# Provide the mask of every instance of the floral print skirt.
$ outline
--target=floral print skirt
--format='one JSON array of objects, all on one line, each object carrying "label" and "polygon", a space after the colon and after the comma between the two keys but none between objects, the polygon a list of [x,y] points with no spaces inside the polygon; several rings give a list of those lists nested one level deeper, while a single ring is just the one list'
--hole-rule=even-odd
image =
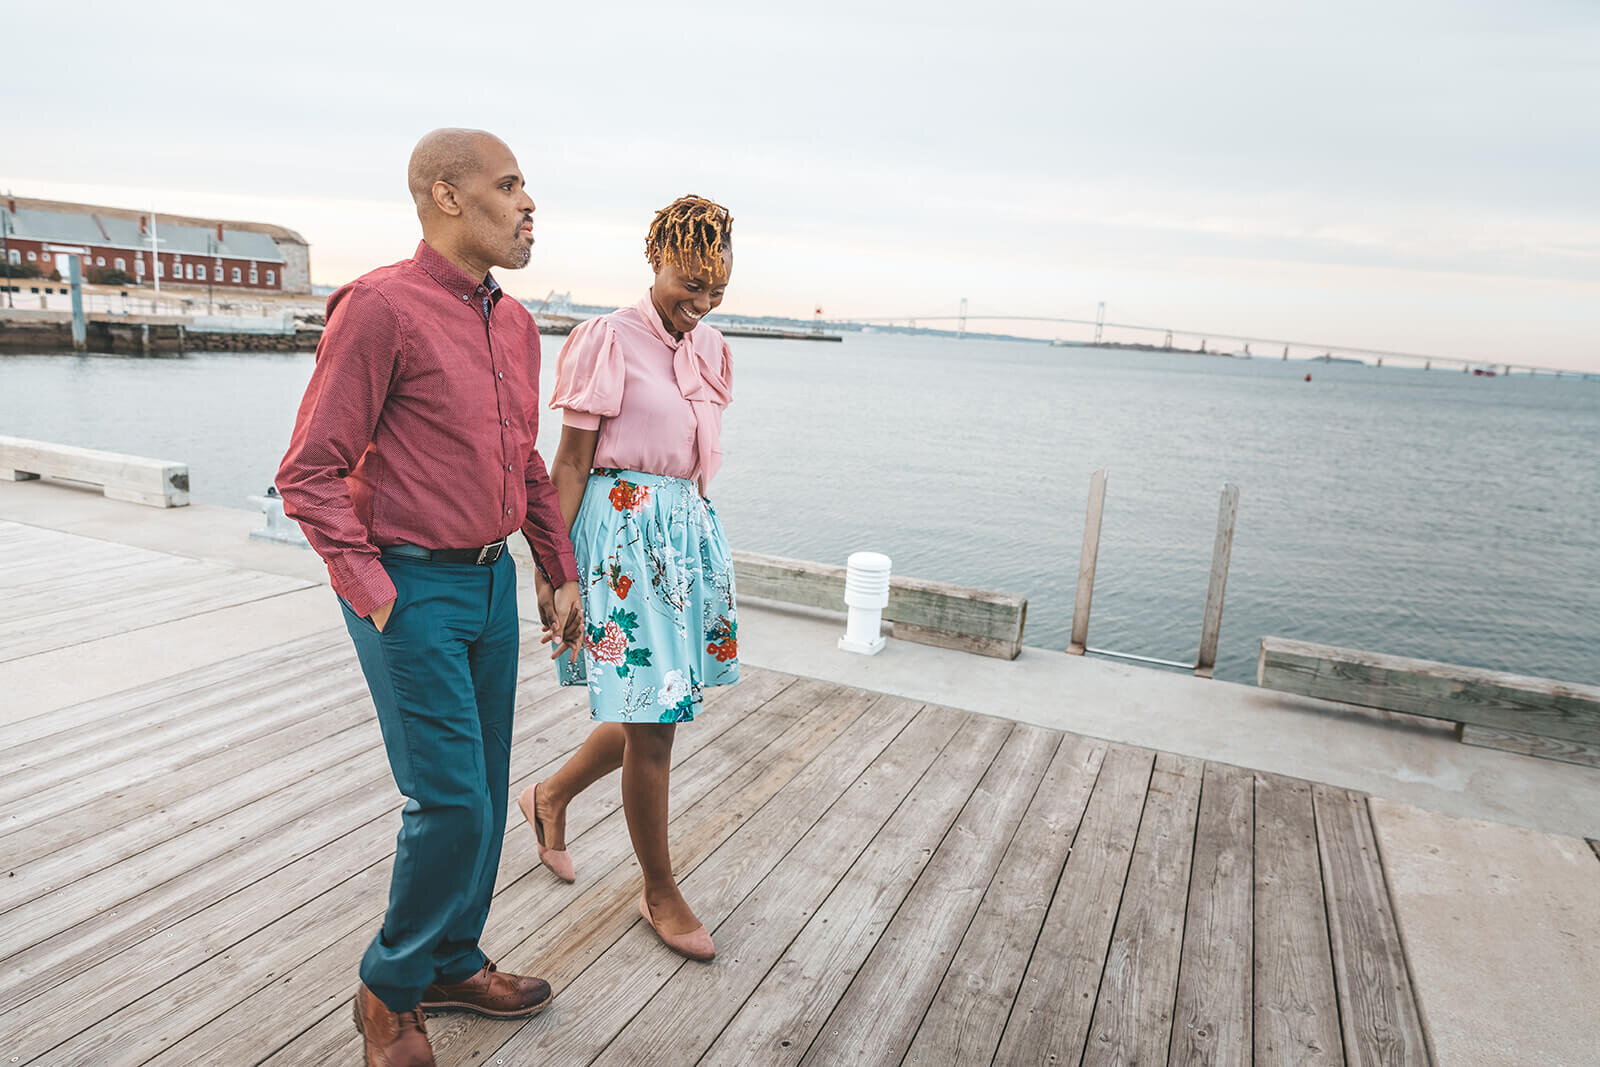
[{"label": "floral print skirt", "polygon": [[596,469],[590,476],[572,534],[582,590],[586,634],[581,654],[567,652],[557,661],[561,685],[587,684],[593,720],[632,723],[672,723],[692,720],[701,707],[703,688],[737,683],[739,676],[734,578],[731,556],[719,520],[692,480],[625,470]]}]

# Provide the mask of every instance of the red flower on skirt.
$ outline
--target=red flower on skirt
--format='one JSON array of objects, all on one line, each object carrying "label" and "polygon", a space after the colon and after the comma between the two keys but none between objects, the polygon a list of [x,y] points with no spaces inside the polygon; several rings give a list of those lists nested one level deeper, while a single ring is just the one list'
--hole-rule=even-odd
[{"label": "red flower on skirt", "polygon": [[590,655],[598,662],[621,666],[626,656],[627,640],[626,636],[616,622],[608,620],[605,625],[605,636],[598,642],[591,639],[588,644]]},{"label": "red flower on skirt", "polygon": [[731,638],[718,643],[707,644],[707,652],[711,653],[720,662],[726,663],[737,656],[737,640]]},{"label": "red flower on skirt", "polygon": [[615,511],[627,510],[638,512],[649,502],[651,490],[649,486],[619,480],[608,495]]}]

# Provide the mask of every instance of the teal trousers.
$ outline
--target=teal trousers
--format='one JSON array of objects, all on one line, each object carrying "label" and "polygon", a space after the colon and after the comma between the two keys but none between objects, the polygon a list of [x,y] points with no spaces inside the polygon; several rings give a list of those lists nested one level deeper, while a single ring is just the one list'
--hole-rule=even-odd
[{"label": "teal trousers", "polygon": [[416,1007],[429,984],[459,982],[478,972],[488,959],[478,946],[490,905],[506,825],[510,752],[519,642],[515,566],[508,552],[495,563],[481,566],[385,556],[381,562],[397,587],[397,600],[383,631],[340,601],[372,697],[395,782],[405,798],[385,919],[360,963],[361,980],[394,1012]]}]

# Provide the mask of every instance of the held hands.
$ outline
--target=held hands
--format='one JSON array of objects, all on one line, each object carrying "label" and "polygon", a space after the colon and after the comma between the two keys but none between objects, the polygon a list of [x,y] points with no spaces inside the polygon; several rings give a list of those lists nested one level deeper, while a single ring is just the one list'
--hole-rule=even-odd
[{"label": "held hands", "polygon": [[553,645],[552,658],[556,658],[566,651],[576,651],[581,647],[583,634],[583,615],[578,582],[570,581],[555,589],[551,595],[548,615],[546,609],[545,595],[550,586],[539,576],[536,586],[544,630],[540,640]]}]

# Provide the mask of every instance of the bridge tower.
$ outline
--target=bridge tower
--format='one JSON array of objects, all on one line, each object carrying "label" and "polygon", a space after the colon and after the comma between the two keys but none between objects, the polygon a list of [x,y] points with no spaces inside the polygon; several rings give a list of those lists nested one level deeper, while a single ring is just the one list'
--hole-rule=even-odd
[{"label": "bridge tower", "polygon": [[1173,335],[1171,330],[1167,330],[1164,337],[1163,348],[1170,350],[1173,346]]},{"label": "bridge tower", "polygon": [[968,298],[962,297],[960,303],[960,312],[958,334],[958,339],[963,339],[965,334],[968,302]]},{"label": "bridge tower", "polygon": [[1103,327],[1105,316],[1105,302],[1101,300],[1098,304],[1097,318],[1095,327],[1094,340],[1094,344],[1100,344],[1103,336]]}]

